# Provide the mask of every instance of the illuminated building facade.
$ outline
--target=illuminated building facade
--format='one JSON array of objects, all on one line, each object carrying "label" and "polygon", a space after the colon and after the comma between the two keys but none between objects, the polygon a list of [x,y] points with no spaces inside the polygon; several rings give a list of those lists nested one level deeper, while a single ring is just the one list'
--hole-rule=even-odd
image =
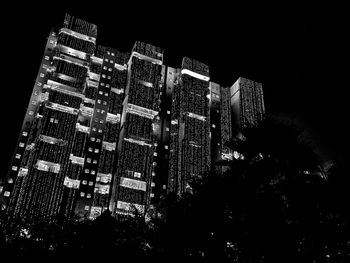
[{"label": "illuminated building facade", "polygon": [[137,211],[142,214],[146,213],[149,206],[168,192],[180,194],[190,189],[189,184],[191,179],[200,178],[212,169],[212,164],[221,159],[228,159],[233,156],[225,145],[233,135],[233,124],[244,127],[261,119],[264,110],[261,84],[240,78],[230,89],[209,81],[209,66],[198,61],[185,57],[180,68],[174,68],[163,65],[163,49],[138,41],[130,53],[123,53],[111,48],[96,44],[97,26],[66,14],[62,29],[50,33],[15,151],[7,176],[0,180],[0,195],[1,209],[6,211],[10,217],[19,217],[28,222],[35,219],[68,221],[76,216],[94,218],[108,209],[115,215],[129,215]]},{"label": "illuminated building facade", "polygon": [[232,116],[232,121],[233,129],[235,134],[234,135],[245,129],[256,126],[263,119],[265,112],[265,108],[264,104],[262,84],[245,78],[240,77],[232,86],[230,89],[230,101]]}]

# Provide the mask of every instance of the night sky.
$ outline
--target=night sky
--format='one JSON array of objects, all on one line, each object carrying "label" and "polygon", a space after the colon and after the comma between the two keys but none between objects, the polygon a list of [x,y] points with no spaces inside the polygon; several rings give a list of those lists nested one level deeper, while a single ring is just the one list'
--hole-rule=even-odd
[{"label": "night sky", "polygon": [[141,5],[136,2],[122,5],[120,1],[114,1],[108,4],[97,0],[95,4],[76,5],[69,7],[61,2],[48,2],[34,6],[8,6],[2,10],[9,16],[1,16],[2,74],[2,101],[0,105],[2,114],[1,138],[2,142],[1,176],[5,175],[11,158],[42,57],[47,37],[52,27],[59,28],[62,24],[66,12],[96,24],[98,28],[98,44],[109,46],[121,51],[130,51],[136,39],[165,48],[165,64],[174,67],[180,67],[183,55],[207,63],[210,67],[211,80],[225,86],[231,86],[240,75],[263,83],[267,113],[277,116],[283,120],[291,120],[303,128],[312,140],[318,152],[324,160],[335,157],[349,161],[350,138],[348,99],[346,91],[349,87],[346,42],[346,36],[350,34],[348,29],[343,29],[345,22],[341,13],[336,8],[324,7],[320,10],[316,7],[295,6],[275,7],[231,4],[226,6],[206,6],[203,0],[200,5],[190,7],[188,2],[179,2],[171,1],[160,3],[147,2]]}]

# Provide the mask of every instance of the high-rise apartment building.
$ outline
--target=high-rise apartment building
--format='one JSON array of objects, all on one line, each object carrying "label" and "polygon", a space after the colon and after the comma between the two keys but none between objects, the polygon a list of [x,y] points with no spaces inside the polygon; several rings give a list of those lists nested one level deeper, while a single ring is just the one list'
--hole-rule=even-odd
[{"label": "high-rise apartment building", "polygon": [[163,49],[137,40],[130,54],[96,44],[97,29],[95,25],[66,14],[62,29],[50,33],[9,171],[0,181],[0,195],[1,209],[6,211],[10,217],[19,217],[25,220],[70,220],[76,216],[94,218],[108,209],[115,215],[128,215],[137,211],[142,214],[146,213],[149,206],[163,195],[170,192],[181,194],[190,189],[189,181],[206,175],[217,161],[232,158],[232,153],[225,145],[234,134],[235,129],[254,125],[262,118],[264,111],[263,97],[261,84],[241,78],[230,88],[224,87],[210,81],[208,66],[198,61],[185,57],[180,68],[174,68],[163,65]]}]

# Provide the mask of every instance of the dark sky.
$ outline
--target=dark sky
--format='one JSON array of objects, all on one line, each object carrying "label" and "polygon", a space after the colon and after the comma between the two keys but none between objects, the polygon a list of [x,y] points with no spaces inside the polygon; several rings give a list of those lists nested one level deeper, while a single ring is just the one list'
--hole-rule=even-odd
[{"label": "dark sky", "polygon": [[0,105],[3,119],[1,132],[2,144],[1,174],[6,173],[42,57],[47,35],[52,27],[60,28],[66,11],[94,23],[98,26],[98,43],[115,48],[121,51],[130,51],[135,40],[141,40],[165,48],[165,64],[178,68],[184,55],[207,63],[210,67],[212,81],[230,87],[240,75],[263,83],[266,108],[268,113],[296,122],[304,128],[317,146],[317,150],[325,159],[337,156],[349,160],[350,139],[348,99],[346,91],[349,87],[346,37],[349,33],[348,29],[343,29],[345,22],[339,8],[294,6],[268,6],[240,5],[239,4],[208,6],[202,1],[196,6],[190,6],[189,1],[181,2],[172,1],[122,4],[118,1],[109,2],[96,1],[95,4],[87,3],[73,6],[59,2],[48,2],[34,6],[18,6],[14,3],[3,10],[8,16],[1,16],[2,32],[2,101]]}]

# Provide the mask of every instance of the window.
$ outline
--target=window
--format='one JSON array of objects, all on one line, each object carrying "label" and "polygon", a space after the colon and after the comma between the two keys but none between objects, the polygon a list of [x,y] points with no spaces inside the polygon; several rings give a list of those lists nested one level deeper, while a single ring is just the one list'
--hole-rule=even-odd
[{"label": "window", "polygon": [[84,179],[82,182],[83,185],[86,185],[87,183],[86,179],[85,181]]},{"label": "window", "polygon": [[89,173],[89,169],[85,169],[85,173]]},{"label": "window", "polygon": [[115,56],[115,53],[112,52],[111,55],[114,56]]},{"label": "window", "polygon": [[[110,53],[111,52],[107,51],[107,55],[110,55]],[[108,61],[108,60],[107,59],[107,61]]]},{"label": "window", "polygon": [[100,129],[99,128],[98,133],[102,133],[102,129]]},{"label": "window", "polygon": [[80,192],[80,196],[83,197],[85,196],[85,193],[84,192]]},{"label": "window", "polygon": [[103,124],[103,120],[101,118],[100,120],[100,124]]},{"label": "window", "polygon": [[103,95],[107,96],[110,94],[106,93]]},{"label": "window", "polygon": [[91,141],[95,141],[95,137],[91,137]]},{"label": "window", "polygon": [[15,157],[16,159],[20,159],[21,155],[22,154],[16,154]]},{"label": "window", "polygon": [[[95,175],[96,171],[95,173],[95,170],[91,170],[90,174]],[[89,185],[90,185],[90,184],[89,183]]]},{"label": "window", "polygon": [[103,95],[103,92],[101,91],[98,92],[100,93],[98,94]]},{"label": "window", "polygon": [[25,138],[28,134],[28,132],[24,132],[26,131],[22,132],[22,134]]},{"label": "window", "polygon": [[107,80],[108,78],[110,81],[111,77],[112,76],[107,76]]},{"label": "window", "polygon": [[157,156],[157,152],[155,152],[154,151],[153,156]]},{"label": "window", "polygon": [[42,86],[42,83],[41,82],[37,82],[37,86],[40,86],[38,87]]},{"label": "window", "polygon": [[87,158],[86,162],[87,160],[87,163],[91,163],[91,158]]},{"label": "window", "polygon": [[49,41],[50,44],[54,44],[54,41],[52,40]]},{"label": "window", "polygon": [[109,88],[111,86],[108,84],[106,84],[106,87]]},{"label": "window", "polygon": [[167,149],[168,149],[168,145],[165,145],[164,148]]},{"label": "window", "polygon": [[94,153],[95,151],[95,153],[99,153],[99,149],[95,149]]},{"label": "window", "polygon": [[93,164],[97,164],[97,160],[95,160],[97,159],[93,160]]},{"label": "window", "polygon": [[86,211],[87,211],[91,208],[89,206],[85,206],[84,209]]},{"label": "window", "polygon": [[105,83],[101,82],[100,84],[101,86],[105,86]]},{"label": "window", "polygon": [[108,71],[112,71],[112,68],[108,68]]},{"label": "window", "polygon": [[17,171],[18,167],[16,166],[12,166],[12,170],[15,171]]},{"label": "window", "polygon": [[96,142],[99,143],[101,142],[101,139],[97,139]]},{"label": "window", "polygon": [[31,103],[32,105],[36,105],[37,102],[33,100]]},{"label": "window", "polygon": [[114,61],[112,60],[110,60],[110,63],[114,63]]},{"label": "window", "polygon": [[45,56],[45,60],[49,60],[49,56]]},{"label": "window", "polygon": [[104,114],[105,112],[105,110],[101,110],[101,114]]},{"label": "window", "polygon": [[11,178],[9,178],[8,181],[8,183],[12,184],[13,183],[13,179]]},{"label": "window", "polygon": [[102,78],[106,78],[106,75],[104,74],[102,74]]},{"label": "window", "polygon": [[216,128],[216,125],[214,124],[211,125],[213,126],[211,127]]},{"label": "window", "polygon": [[107,101],[103,101],[103,105],[107,105]]},{"label": "window", "polygon": [[106,70],[108,68],[105,66],[103,66],[103,69]]},{"label": "window", "polygon": [[44,77],[44,74],[42,73],[41,72],[39,76],[42,78]]},{"label": "window", "polygon": [[24,143],[20,142],[22,143],[19,143],[19,147],[24,147]]},{"label": "window", "polygon": [[169,131],[169,129],[170,128],[166,127],[166,131]]},{"label": "window", "polygon": [[92,152],[93,151],[92,147],[89,147],[88,150],[90,152]]},{"label": "window", "polygon": [[137,172],[134,172],[134,177],[139,178],[141,178],[141,173]]},{"label": "window", "polygon": [[171,111],[167,110],[167,114],[170,114],[170,112]]},{"label": "window", "polygon": [[154,197],[154,193],[150,193],[150,198],[153,198]]},{"label": "window", "polygon": [[165,190],[166,189],[166,185],[163,185],[163,189]]},{"label": "window", "polygon": [[97,103],[100,104],[101,102],[100,98],[99,100],[98,98]]},{"label": "window", "polygon": [[91,198],[91,194],[87,194],[86,198],[87,196],[87,198]]},{"label": "window", "polygon": [[93,181],[89,181],[89,186],[93,186]]},{"label": "window", "polygon": [[9,197],[10,196],[10,192],[9,191],[5,191],[4,194],[5,197]]},{"label": "window", "polygon": [[108,62],[109,61],[106,57],[105,61]]}]

